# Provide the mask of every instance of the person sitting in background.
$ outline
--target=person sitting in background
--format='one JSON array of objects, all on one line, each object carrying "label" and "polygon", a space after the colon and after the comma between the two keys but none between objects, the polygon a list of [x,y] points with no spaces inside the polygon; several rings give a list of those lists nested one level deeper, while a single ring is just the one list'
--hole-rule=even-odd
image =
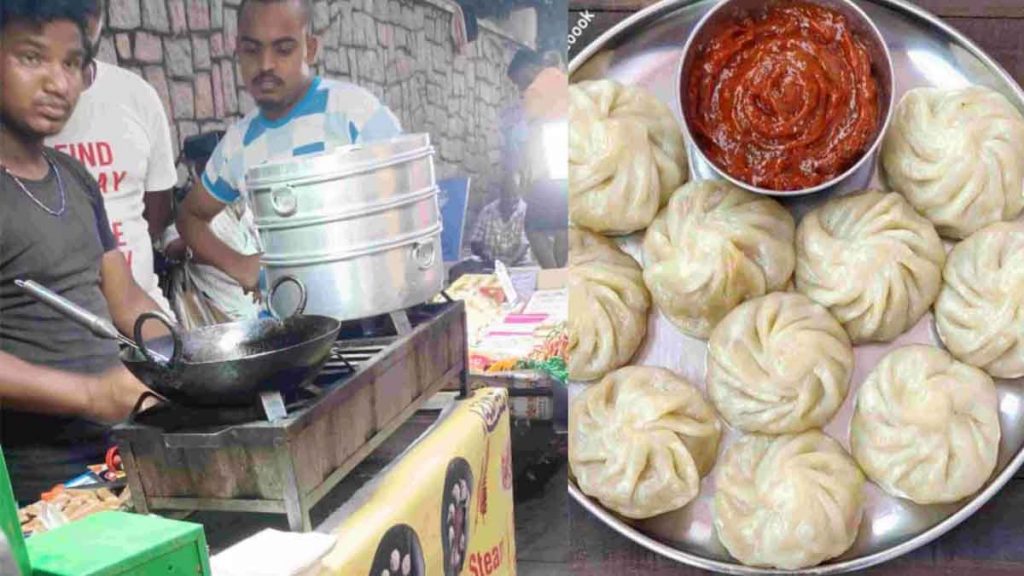
[{"label": "person sitting in background", "polygon": [[[196,257],[210,266],[193,274],[193,280],[218,308],[235,320],[256,317],[260,311],[256,301],[260,288],[260,244],[252,212],[248,207],[245,177],[248,170],[265,162],[321,152],[340,146],[391,138],[402,133],[398,120],[371,92],[352,84],[321,78],[311,71],[317,57],[318,40],[311,32],[311,0],[243,0],[238,11],[238,59],[244,83],[258,106],[230,127],[220,140],[201,177],[180,207],[177,220],[178,231]],[[213,221],[227,211],[233,211],[231,220]]]},{"label": "person sitting in background", "polygon": [[[94,314],[112,322],[122,333],[129,334],[140,313],[158,310],[157,304],[136,284],[124,256],[117,250],[97,183],[81,164],[65,153],[44,147],[44,139],[59,133],[71,115],[82,89],[90,57],[85,31],[88,8],[81,0],[3,0],[0,4],[0,208],[0,438],[18,501],[35,501],[41,492],[84,472],[87,465],[102,462],[108,443],[109,424],[124,419],[147,388],[120,363],[117,343],[100,337],[21,291],[15,280],[33,280]],[[143,335],[147,339],[168,333],[157,322],[149,322]]]},{"label": "person sitting in background", "polygon": [[[83,164],[98,182],[115,240],[131,267],[134,279],[165,311],[170,312],[170,307],[161,290],[154,269],[153,245],[159,243],[172,218],[171,191],[177,180],[170,130],[163,106],[155,89],[139,76],[115,65],[94,60],[87,72],[88,87],[79,100],[71,117],[59,134],[46,138],[47,145],[70,155]],[[89,15],[87,31],[92,54],[97,50],[101,37],[106,0],[84,0],[82,4]]]},{"label": "person sitting in background", "polygon": [[511,141],[509,155],[517,156],[526,177],[526,202],[528,209],[526,216],[526,233],[534,252],[543,268],[565,267],[568,253],[568,78],[560,69],[547,66],[536,52],[528,49],[520,49],[513,58],[507,70],[507,75],[522,93],[521,125],[506,131]]},{"label": "person sitting in background", "polygon": [[528,207],[519,194],[520,175],[509,172],[501,188],[499,199],[485,206],[481,211],[470,240],[471,253],[483,260],[488,267],[493,266],[494,261],[500,261],[507,266],[525,266],[531,264],[530,246],[525,234],[525,220]]}]

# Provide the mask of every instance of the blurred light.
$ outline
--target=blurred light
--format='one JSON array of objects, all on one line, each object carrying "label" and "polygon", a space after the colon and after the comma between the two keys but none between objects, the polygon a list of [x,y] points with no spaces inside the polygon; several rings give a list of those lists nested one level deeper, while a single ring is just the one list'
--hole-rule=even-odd
[{"label": "blurred light", "polygon": [[928,50],[910,49],[906,53],[913,66],[931,85],[945,89],[962,88],[971,85],[970,81],[955,67],[942,57]]},{"label": "blurred light", "polygon": [[1021,410],[1021,401],[1019,397],[1013,394],[1008,393],[1000,399],[1000,411],[1006,416],[1008,420],[1013,420],[1019,417]]},{"label": "blurred light", "polygon": [[230,331],[223,335],[221,339],[217,341],[217,346],[220,352],[230,354],[242,346],[245,340],[245,334],[240,331]]},{"label": "blurred light", "polygon": [[889,511],[879,517],[875,518],[871,525],[872,534],[876,536],[891,536],[899,532],[901,528],[901,524],[905,522],[904,512],[900,510]]},{"label": "blurred light", "polygon": [[562,121],[545,123],[542,127],[542,145],[549,177],[553,180],[568,180],[568,121]]}]

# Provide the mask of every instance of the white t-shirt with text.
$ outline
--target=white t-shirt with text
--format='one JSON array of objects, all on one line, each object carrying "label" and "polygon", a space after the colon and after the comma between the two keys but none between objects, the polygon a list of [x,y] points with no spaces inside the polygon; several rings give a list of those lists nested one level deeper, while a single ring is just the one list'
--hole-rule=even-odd
[{"label": "white t-shirt with text", "polygon": [[95,81],[81,96],[71,117],[65,127],[58,135],[47,139],[46,144],[70,155],[83,164],[98,182],[115,240],[131,267],[135,281],[166,311],[171,310],[160,290],[155,272],[148,226],[143,217],[145,193],[169,190],[177,181],[169,124],[160,99],[154,88],[139,76],[127,70],[97,61]]}]

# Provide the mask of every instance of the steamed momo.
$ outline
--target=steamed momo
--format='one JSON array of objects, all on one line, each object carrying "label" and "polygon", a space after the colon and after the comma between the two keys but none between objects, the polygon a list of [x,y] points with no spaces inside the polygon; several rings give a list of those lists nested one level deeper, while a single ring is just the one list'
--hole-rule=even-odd
[{"label": "steamed momo", "polygon": [[934,223],[939,233],[952,238],[963,238],[991,223],[1015,219],[1024,209],[1024,117],[1004,96],[987,88],[973,86],[961,89],[918,88],[908,91],[896,108],[882,146],[881,163],[890,186],[903,194],[918,211]]},{"label": "steamed momo", "polygon": [[586,389],[574,399],[570,412],[569,463],[580,490],[598,500],[607,508],[629,518],[646,518],[683,507],[698,494],[701,477],[710,472],[715,460],[722,427],[714,410],[695,387],[666,369],[653,367],[626,367],[610,373],[597,384]]},{"label": "steamed momo", "polygon": [[1024,376],[1024,222],[993,224],[977,232],[957,245],[950,254],[943,274],[944,283],[935,306],[935,317],[939,334],[947,349],[959,360],[980,368],[997,378],[1015,378]]},{"label": "steamed momo", "polygon": [[941,349],[921,344],[899,348],[885,356],[870,374],[859,390],[850,430],[851,451],[864,472],[886,492],[922,504],[953,502],[975,493],[990,476],[996,464],[1001,433],[996,390],[990,377],[980,370],[957,361]]},{"label": "steamed momo", "polygon": [[674,190],[687,179],[687,161],[683,138],[670,109],[654,96],[642,88],[626,86],[610,80],[598,80],[570,85],[570,139],[569,144],[570,220],[574,225],[609,235],[627,234],[646,227]]},{"label": "steamed momo", "polygon": [[748,192],[726,182],[709,180],[688,183],[677,192],[647,230],[643,243],[644,279],[654,302],[665,316],[684,332],[694,337],[707,338],[716,324],[737,305],[748,299],[784,288],[789,281],[795,265],[794,239],[794,222],[790,213],[773,199]]},{"label": "steamed momo", "polygon": [[638,263],[622,251],[611,241],[595,234],[573,228],[570,232],[569,324],[569,375],[572,380],[593,380],[627,363],[641,344],[646,333],[650,298],[643,281],[642,271]]},{"label": "steamed momo", "polygon": [[862,518],[864,477],[856,464],[836,441],[816,429],[795,435],[771,436],[746,435],[727,449],[716,473],[717,490],[714,496],[714,523],[719,539],[732,555],[746,565],[787,569],[796,569],[815,565],[846,552],[856,538]]},{"label": "steamed momo", "polygon": [[775,434],[800,432],[825,425],[831,419],[845,399],[854,362],[853,349],[846,332],[825,308],[801,294],[776,292],[741,304],[724,318],[713,331],[709,341],[707,384],[709,396],[724,419],[742,431]]},{"label": "steamed momo", "polygon": [[927,311],[938,295],[945,256],[944,247],[932,224],[922,217],[898,194],[869,190],[861,193],[835,198],[804,216],[797,230],[796,288],[825,307],[841,322],[854,343],[891,341],[912,327]]}]

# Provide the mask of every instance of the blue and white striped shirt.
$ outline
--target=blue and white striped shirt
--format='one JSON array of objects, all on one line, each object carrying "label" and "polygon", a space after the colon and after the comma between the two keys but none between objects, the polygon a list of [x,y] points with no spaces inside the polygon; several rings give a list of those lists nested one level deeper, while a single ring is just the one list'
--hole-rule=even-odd
[{"label": "blue and white striped shirt", "polygon": [[[235,251],[247,255],[261,252],[260,243],[246,188],[245,175],[249,169],[267,162],[326,151],[339,146],[390,138],[401,134],[400,124],[394,114],[371,93],[353,84],[315,77],[306,93],[287,115],[277,120],[264,118],[257,107],[229,128],[214,151],[202,176],[202,183],[207,192],[228,206],[210,223],[213,233]],[[253,318],[259,313],[259,308],[237,283],[221,271],[211,266],[196,264],[191,269],[191,277],[199,289],[222,311],[233,319]],[[265,290],[265,277],[261,277],[261,287]]]},{"label": "blue and white striped shirt", "polygon": [[245,176],[247,170],[271,160],[277,160],[325,151],[340,146],[391,138],[401,133],[401,127],[395,115],[370,92],[350,83],[321,78],[316,76],[307,92],[285,117],[275,120],[266,119],[256,107],[240,121],[229,128],[212,155],[202,177],[203,184],[207,191],[220,201],[229,204],[246,195]]}]

